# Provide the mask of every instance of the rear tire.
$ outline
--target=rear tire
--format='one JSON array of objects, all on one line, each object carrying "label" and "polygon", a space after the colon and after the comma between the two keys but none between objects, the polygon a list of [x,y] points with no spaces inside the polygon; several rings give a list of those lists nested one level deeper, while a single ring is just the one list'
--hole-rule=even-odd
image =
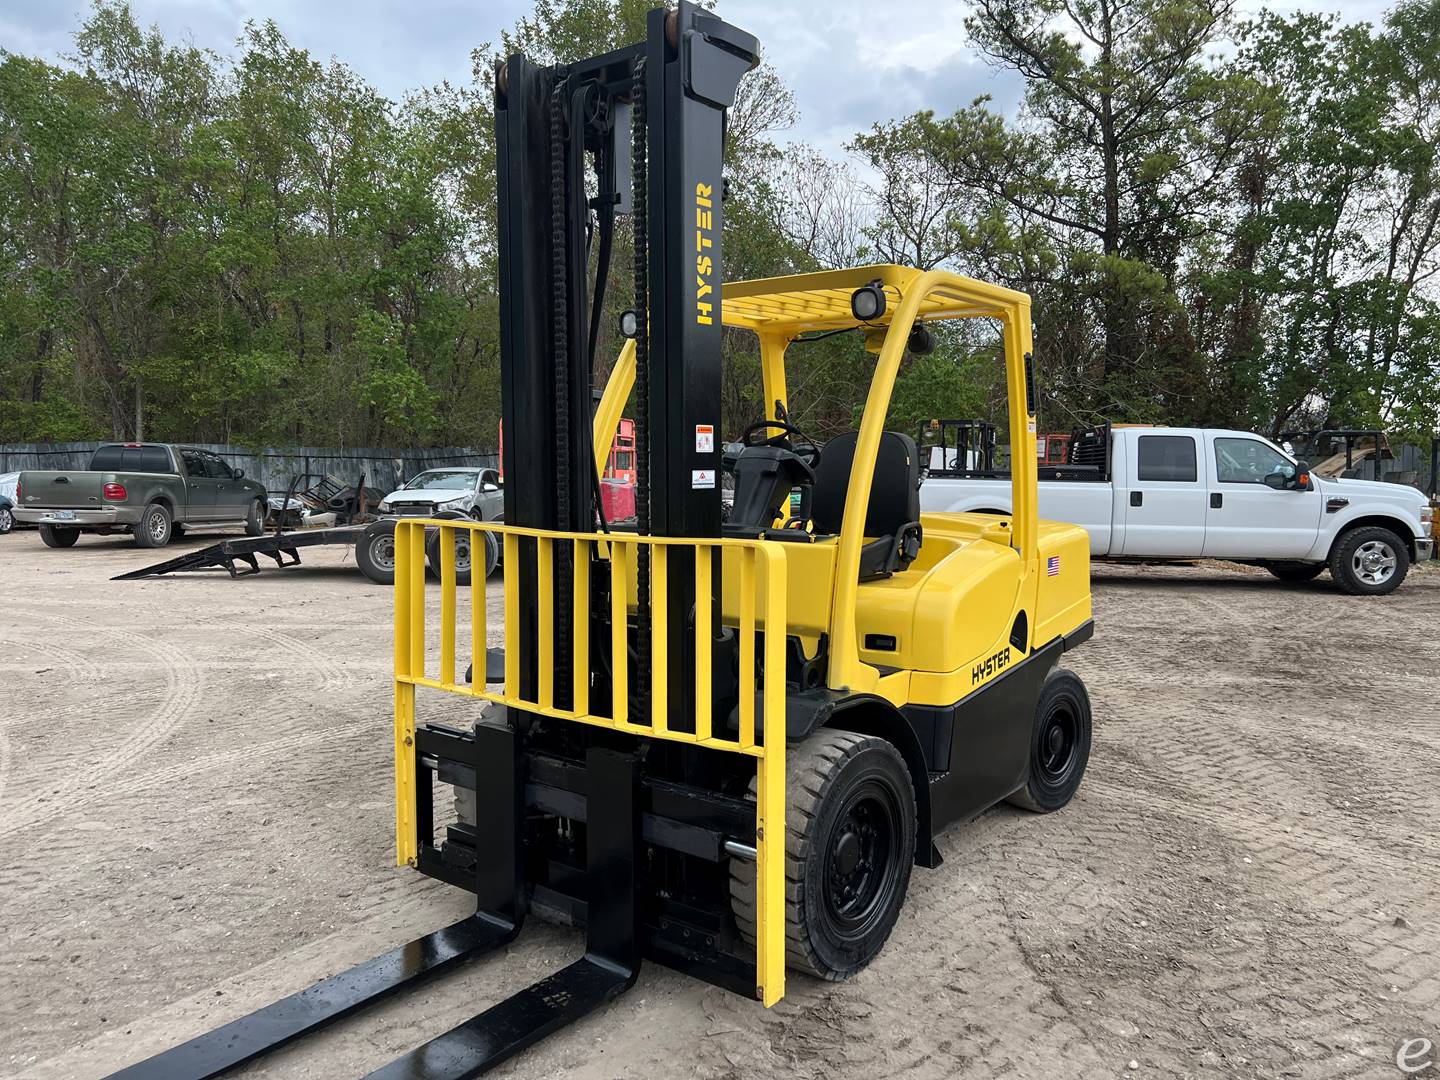
[{"label": "rear tire", "polygon": [[383,519],[367,526],[356,543],[356,560],[361,570],[368,579],[377,584],[394,586],[396,565],[395,544],[395,520]]},{"label": "rear tire", "polygon": [[1395,590],[1405,578],[1410,563],[1408,550],[1404,541],[1389,529],[1377,526],[1363,526],[1342,534],[1332,547],[1329,562],[1332,577],[1344,592],[1354,595],[1385,595]]},{"label": "rear tire", "polygon": [[1091,707],[1086,688],[1079,677],[1067,669],[1056,667],[1047,677],[1037,702],[1032,730],[1031,751],[1026,786],[1007,798],[1011,804],[1036,813],[1050,813],[1062,808],[1071,801],[1082,780],[1090,752],[1092,729]]},{"label": "rear tire", "polygon": [[133,535],[136,545],[142,548],[161,548],[167,545],[172,537],[172,520],[169,510],[161,503],[155,502],[147,505],[139,522],[133,528]]},{"label": "rear tire", "polygon": [[10,509],[6,507],[0,507],[0,535],[8,534],[13,529],[13,515]]},{"label": "rear tire", "polygon": [[41,523],[39,530],[42,541],[49,548],[68,548],[74,546],[80,534],[78,528],[60,527]]},{"label": "rear tire", "polygon": [[1289,583],[1302,583],[1312,580],[1324,571],[1327,566],[1323,563],[1279,562],[1268,562],[1262,564],[1268,572],[1281,581]]},{"label": "rear tire", "polygon": [[246,536],[257,537],[264,533],[264,529],[266,516],[265,505],[262,500],[256,499],[251,504],[247,513],[245,528]]},{"label": "rear tire", "polygon": [[[456,585],[469,586],[472,578],[473,534],[466,530],[457,530],[454,541],[456,549],[455,553]],[[437,580],[441,578],[442,572],[440,546],[440,530],[437,528],[427,536],[425,546],[427,562],[431,571]]]},{"label": "rear tire", "polygon": [[[824,728],[791,750],[787,758],[785,929],[787,965],[827,980],[841,980],[861,970],[879,953],[894,926],[906,897],[916,843],[916,808],[910,773],[898,751],[884,739]],[[756,940],[756,863],[737,857],[730,860],[731,907],[742,935],[752,943]]]},{"label": "rear tire", "polygon": [[500,543],[495,533],[485,532],[484,536],[485,554],[485,575],[487,579],[493,575],[498,566],[500,557]]}]

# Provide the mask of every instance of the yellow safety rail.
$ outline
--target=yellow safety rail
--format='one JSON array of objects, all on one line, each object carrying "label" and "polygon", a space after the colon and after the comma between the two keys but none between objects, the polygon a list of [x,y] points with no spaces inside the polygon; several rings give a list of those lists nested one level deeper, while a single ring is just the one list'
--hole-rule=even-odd
[{"label": "yellow safety rail", "polygon": [[[784,993],[785,738],[769,734],[785,732],[785,632],[764,634],[762,680],[754,669],[756,630],[786,626],[786,560],[782,545],[758,540],[677,538],[545,531],[489,522],[414,519],[397,521],[395,532],[395,739],[397,860],[401,866],[416,860],[415,687],[425,687],[518,708],[538,715],[746,755],[756,760],[757,994],[768,1008]],[[516,573],[504,577],[505,673],[500,693],[485,687],[488,583],[478,581],[484,532],[501,542],[505,566],[519,565],[522,538],[534,540],[537,565],[535,612],[539,657],[537,685],[532,699],[520,695],[518,622],[522,599]],[[694,552],[696,579],[695,731],[672,731],[668,722],[667,562],[675,551]],[[712,614],[711,553],[719,550],[739,573],[738,610],[732,614],[740,643],[738,730],[735,738],[714,732],[710,629]],[[650,718],[629,716],[628,596],[640,547],[649,549],[651,571]],[[590,699],[590,573],[592,557],[612,563],[611,659],[613,692],[608,715],[596,715]],[[557,545],[571,548],[573,661],[569,673],[556,673],[553,654],[554,568]],[[474,683],[457,682],[457,621],[460,615],[455,563],[455,541],[461,532],[470,534],[476,585],[469,590],[470,653]],[[427,667],[425,530],[438,528],[440,557],[438,663]],[[570,679],[572,709],[555,707],[556,676]],[[756,741],[756,693],[761,683],[762,741]]]}]

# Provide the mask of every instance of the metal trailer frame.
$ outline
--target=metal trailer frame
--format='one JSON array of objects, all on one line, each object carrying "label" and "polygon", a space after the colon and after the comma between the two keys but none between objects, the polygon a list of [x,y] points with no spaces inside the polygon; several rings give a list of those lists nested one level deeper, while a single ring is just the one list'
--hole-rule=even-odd
[{"label": "metal trailer frame", "polygon": [[111,580],[132,580],[178,572],[224,567],[232,578],[258,573],[261,567],[256,556],[263,555],[274,560],[280,569],[301,564],[299,549],[304,547],[345,544],[354,545],[366,531],[366,524],[275,533],[256,537],[228,539],[217,544],[132,571],[114,576]]}]

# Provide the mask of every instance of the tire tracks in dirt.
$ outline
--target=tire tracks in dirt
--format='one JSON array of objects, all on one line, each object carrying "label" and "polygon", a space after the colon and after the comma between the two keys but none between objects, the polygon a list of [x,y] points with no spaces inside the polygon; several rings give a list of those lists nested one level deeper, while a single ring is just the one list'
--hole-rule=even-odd
[{"label": "tire tracks in dirt", "polygon": [[[139,729],[127,736],[120,747],[105,754],[72,779],[47,792],[45,804],[31,803],[0,813],[0,837],[42,825],[67,811],[69,802],[82,791],[125,771],[189,718],[200,701],[205,682],[204,669],[183,650],[129,631],[88,627],[50,612],[35,614],[67,629],[101,634],[113,640],[122,641],[152,656],[164,674],[165,691],[159,706]],[[355,729],[354,722],[283,736],[263,743],[224,750],[105,784],[105,796],[124,796],[165,783],[184,780],[240,760],[293,750],[335,738]],[[270,628],[238,626],[230,630],[265,640],[290,654],[301,654],[321,676],[318,688],[327,693],[341,690],[348,682],[343,666],[322,651],[291,635]],[[91,671],[98,680],[99,668],[73,651],[46,647],[48,651],[73,657],[71,671]],[[3,790],[11,758],[8,744],[0,730],[0,794]]]},{"label": "tire tracks in dirt", "polygon": [[118,747],[102,753],[93,761],[74,770],[71,775],[46,793],[46,801],[28,800],[0,810],[0,838],[45,824],[67,812],[71,800],[98,783],[126,769],[187,720],[198,704],[204,687],[204,674],[183,651],[135,632],[86,625],[47,611],[33,611],[31,615],[77,634],[98,635],[129,644],[163,664],[164,688],[161,703],[139,727],[127,733]]}]

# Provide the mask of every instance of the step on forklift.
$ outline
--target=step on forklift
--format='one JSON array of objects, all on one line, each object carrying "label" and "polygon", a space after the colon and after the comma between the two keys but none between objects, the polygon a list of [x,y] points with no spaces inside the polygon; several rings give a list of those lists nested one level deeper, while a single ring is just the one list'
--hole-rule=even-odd
[{"label": "step on forklift", "polygon": [[[128,1079],[213,1077],[515,939],[530,911],[583,927],[585,951],[571,964],[374,1072],[376,1078],[474,1077],[628,990],[647,958],[772,1006],[783,994],[787,967],[823,979],[845,979],[875,958],[896,923],[914,865],[939,867],[938,832],[1005,799],[1038,813],[1061,809],[1075,793],[1088,760],[1092,716],[1084,684],[1057,661],[1092,634],[1087,537],[1080,527],[1038,521],[1029,297],[942,271],[874,266],[758,281],[721,283],[724,113],[759,52],[756,39],[686,1],[649,15],[645,42],[574,64],[542,68],[515,54],[496,71],[503,414],[505,427],[505,522],[399,520],[396,525],[394,730],[397,861],[475,894],[475,914],[114,1074]],[[883,428],[895,378],[916,325],[954,317],[995,320],[1003,335],[1014,459],[1012,516],[920,514],[920,455],[911,437]],[[791,343],[834,330],[853,331],[877,357],[859,431],[820,444],[788,416],[784,358]],[[635,303],[622,321],[628,337],[597,410],[591,406],[595,350],[617,218],[633,228]],[[766,411],[728,451],[719,431],[722,331],[758,336]],[[637,467],[635,525],[606,522],[597,495],[598,470],[631,394]],[[455,546],[480,531],[503,545],[504,649],[487,649],[485,583],[457,589]],[[473,728],[417,722],[417,695],[477,698]],[[439,589],[425,592],[426,528],[440,531]],[[435,790],[452,786],[459,816],[437,815]],[[722,518],[720,472],[734,475],[734,506]]]}]

